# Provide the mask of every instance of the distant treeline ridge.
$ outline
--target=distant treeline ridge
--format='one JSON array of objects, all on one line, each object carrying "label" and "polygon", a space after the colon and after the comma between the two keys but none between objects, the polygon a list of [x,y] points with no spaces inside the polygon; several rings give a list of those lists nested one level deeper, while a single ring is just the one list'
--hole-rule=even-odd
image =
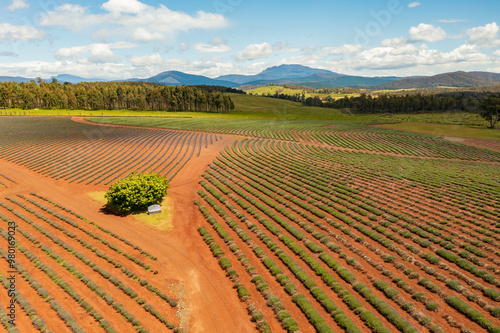
[{"label": "distant treeline ridge", "polygon": [[364,94],[358,97],[347,97],[335,100],[324,101],[318,96],[306,98],[305,100],[303,94],[289,95],[279,93],[267,95],[269,97],[289,100],[302,103],[307,106],[311,106],[341,109],[349,109],[354,112],[362,114],[375,113],[412,113],[426,111],[446,111],[457,110],[473,112],[478,111],[481,103],[491,93],[487,92],[449,92],[451,93],[425,94],[387,95],[383,94],[376,97]]}]

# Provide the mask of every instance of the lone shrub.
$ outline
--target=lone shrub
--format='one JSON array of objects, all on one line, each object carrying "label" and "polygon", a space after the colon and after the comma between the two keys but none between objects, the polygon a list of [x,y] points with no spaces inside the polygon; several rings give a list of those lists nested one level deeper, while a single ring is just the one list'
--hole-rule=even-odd
[{"label": "lone shrub", "polygon": [[113,209],[126,214],[135,212],[146,211],[148,207],[154,204],[160,204],[167,192],[168,187],[169,187],[167,179],[158,174],[146,174],[132,173],[132,174],[123,179],[118,181],[111,185],[105,197],[108,201],[108,206]]}]

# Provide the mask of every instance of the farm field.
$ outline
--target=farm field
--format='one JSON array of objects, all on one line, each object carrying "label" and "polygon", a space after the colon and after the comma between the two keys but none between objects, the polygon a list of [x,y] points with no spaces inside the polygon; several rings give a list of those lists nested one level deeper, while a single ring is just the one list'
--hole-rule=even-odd
[{"label": "farm field", "polygon": [[147,127],[170,128],[182,130],[207,131],[225,134],[229,134],[307,143],[318,145],[330,146],[341,149],[398,155],[466,160],[481,160],[495,162],[500,161],[500,153],[489,150],[471,148],[445,139],[439,136],[408,132],[370,126],[366,126],[366,122],[362,122],[343,120],[332,121],[316,120],[303,121],[293,120],[247,120],[221,119],[217,120],[209,119],[168,119],[146,118],[106,117],[88,118],[94,123]]},{"label": "farm field", "polygon": [[436,135],[452,137],[457,135],[463,138],[495,139],[500,139],[500,132],[493,130],[485,132],[484,127],[477,127],[458,125],[421,123],[415,122],[404,122],[406,123],[386,124],[380,126],[387,128],[396,129],[414,132],[432,134]]},{"label": "farm field", "polygon": [[202,133],[156,130],[131,129],[127,130],[114,127],[100,127],[74,122],[66,118],[48,118],[29,117],[25,118],[5,118],[0,125],[0,155],[9,161],[23,165],[43,175],[76,183],[109,185],[113,180],[125,177],[133,171],[158,173],[170,180],[192,159],[199,157],[206,149],[222,140],[222,136]]},{"label": "farm field", "polygon": [[[308,119],[329,120],[344,119],[347,117],[339,110],[304,106],[299,103],[271,98],[246,95],[242,94],[228,93],[236,108],[230,113],[217,113],[197,112],[147,111],[121,110],[87,110],[47,109],[33,110],[11,109],[0,109],[0,115],[9,116],[64,116],[87,117],[149,117],[178,118],[192,118],[239,119],[292,119],[301,120]],[[351,120],[361,119],[366,120],[371,118],[366,116],[361,117],[347,116]]]},{"label": "farm field", "polygon": [[269,94],[272,95],[276,93],[288,95],[292,95],[300,94],[304,93],[305,98],[313,97],[317,96],[323,100],[329,96],[334,99],[338,99],[346,97],[358,97],[360,94],[336,93],[332,93],[328,94],[324,93],[317,93],[311,88],[307,90],[305,89],[297,89],[287,88],[280,86],[271,85],[269,86],[264,86],[249,90],[245,91],[249,94],[260,95],[260,96]]},{"label": "farm field", "polygon": [[[500,332],[500,152],[480,141],[466,145],[438,136],[370,126],[358,121],[310,120],[128,118],[4,117],[0,118],[0,263],[0,282],[8,287],[8,224],[16,223],[17,327],[19,332],[402,332]],[[171,180],[168,196],[172,206],[172,230],[161,231],[134,218],[111,215],[86,194],[106,190],[110,183],[136,170],[158,172]],[[1,331],[13,331],[6,318],[7,289],[0,293]]]}]

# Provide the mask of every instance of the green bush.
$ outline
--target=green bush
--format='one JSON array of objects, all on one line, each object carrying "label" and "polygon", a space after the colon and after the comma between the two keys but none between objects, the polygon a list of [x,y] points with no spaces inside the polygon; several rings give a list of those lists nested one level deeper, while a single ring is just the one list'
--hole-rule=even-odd
[{"label": "green bush", "polygon": [[500,292],[496,290],[489,288],[488,288],[484,290],[484,295],[495,301],[500,301]]},{"label": "green bush", "polygon": [[426,304],[426,309],[430,311],[437,312],[439,308],[439,305],[438,304],[433,302],[430,302]]},{"label": "green bush", "polygon": [[225,270],[231,267],[232,267],[232,266],[228,259],[224,257],[223,257],[219,260],[219,264],[223,270]]},{"label": "green bush", "polygon": [[343,298],[343,302],[347,304],[348,307],[352,310],[362,307],[362,303],[352,295],[348,295]]},{"label": "green bush", "polygon": [[493,333],[500,333],[500,327],[496,326],[479,312],[470,307],[467,303],[463,302],[460,298],[453,296],[445,299],[447,303],[458,311],[463,314],[476,323],[487,330],[488,332]]},{"label": "green bush", "polygon": [[306,299],[304,295],[300,294],[296,294],[292,299],[306,316],[308,320],[313,326],[317,332],[326,333],[333,333],[333,330],[327,323],[323,318],[314,308],[310,302]]},{"label": "green bush", "polygon": [[449,280],[446,284],[446,286],[453,290],[458,291],[462,288],[461,282],[453,280]]},{"label": "green bush", "polygon": [[105,197],[108,201],[108,206],[122,213],[128,213],[144,211],[151,205],[160,203],[167,192],[168,187],[169,187],[167,179],[158,174],[146,174],[132,173],[132,174],[123,179],[118,181],[111,185]]},{"label": "green bush", "polygon": [[383,326],[383,324],[379,321],[378,317],[369,311],[365,309],[362,309],[360,316],[361,320],[373,331],[371,332],[380,333],[390,333],[391,331]]},{"label": "green bush", "polygon": [[424,296],[425,298],[425,294],[421,292],[417,292],[413,294],[412,297],[414,299],[418,301],[421,301]]},{"label": "green bush", "polygon": [[354,285],[354,289],[372,305],[376,308],[378,312],[382,315],[398,329],[399,331],[407,333],[417,333],[418,331],[395,310],[390,306],[383,300],[374,295],[372,291],[368,287],[362,283],[358,283]]}]

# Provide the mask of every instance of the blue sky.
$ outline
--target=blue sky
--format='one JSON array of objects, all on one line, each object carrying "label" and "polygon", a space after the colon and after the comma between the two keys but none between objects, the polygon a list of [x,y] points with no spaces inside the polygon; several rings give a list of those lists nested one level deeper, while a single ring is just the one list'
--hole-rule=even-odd
[{"label": "blue sky", "polygon": [[228,74],[256,74],[268,67],[283,64],[299,64],[351,75],[382,76],[428,75],[457,70],[483,70],[500,72],[500,4],[498,0],[455,1],[361,0],[346,1],[326,0],[297,1],[293,0],[209,0],[205,1],[99,0],[7,0],[2,2],[0,13],[0,76],[48,77],[66,73],[91,78],[105,78],[114,79],[151,76],[166,70],[175,70],[212,77]]}]

